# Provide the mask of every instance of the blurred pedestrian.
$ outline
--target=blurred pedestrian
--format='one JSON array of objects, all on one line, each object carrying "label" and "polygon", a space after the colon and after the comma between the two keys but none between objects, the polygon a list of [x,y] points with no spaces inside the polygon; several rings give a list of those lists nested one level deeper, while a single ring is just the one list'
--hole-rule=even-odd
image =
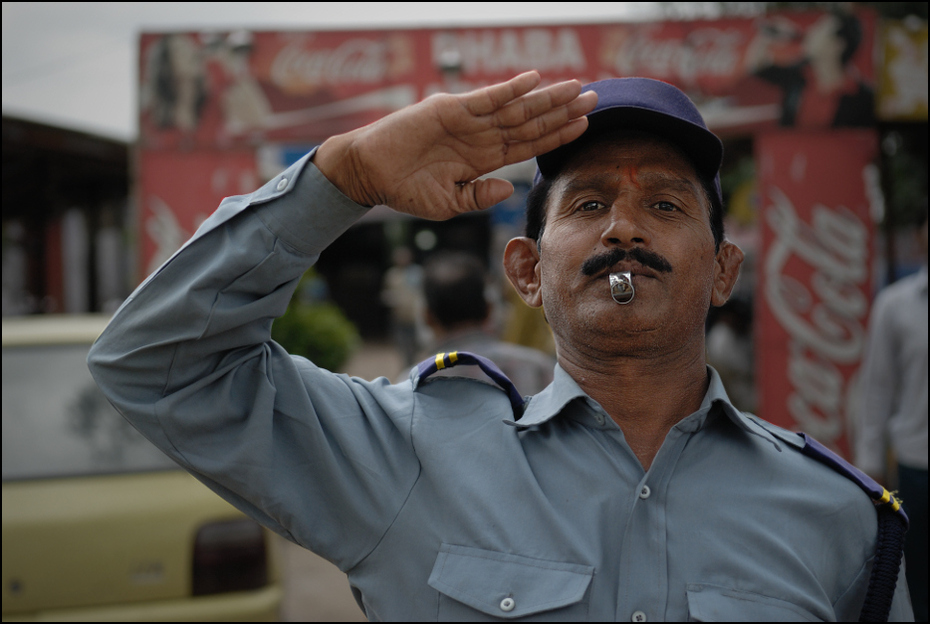
[{"label": "blurred pedestrian", "polygon": [[752,319],[751,304],[742,298],[733,297],[717,310],[716,319],[706,335],[707,362],[717,370],[733,404],[741,410],[756,413],[756,397],[754,377],[754,357],[752,337]]},{"label": "blurred pedestrian", "polygon": [[[522,394],[533,395],[544,389],[553,379],[555,358],[538,350],[502,341],[495,336],[490,326],[492,305],[488,300],[486,272],[483,264],[476,256],[463,252],[450,252],[434,256],[425,265],[424,272],[425,322],[434,334],[434,341],[429,350],[430,354],[458,351],[467,351],[489,358],[507,375]],[[486,379],[485,375],[476,367],[459,367],[439,372],[451,375]]]},{"label": "blurred pedestrian", "polygon": [[858,466],[879,482],[886,483],[887,449],[891,449],[897,468],[899,494],[911,522],[905,545],[906,573],[916,621],[927,621],[928,449],[928,325],[927,212],[925,203],[920,232],[924,264],[918,272],[885,288],[875,301],[870,322],[867,351],[862,370],[862,394],[855,451]]},{"label": "blurred pedestrian", "polygon": [[404,366],[408,367],[414,364],[418,349],[418,321],[422,304],[422,267],[414,263],[413,253],[408,247],[398,247],[392,254],[393,266],[386,272],[381,296],[383,303],[391,309],[391,329],[394,342],[400,353]]}]

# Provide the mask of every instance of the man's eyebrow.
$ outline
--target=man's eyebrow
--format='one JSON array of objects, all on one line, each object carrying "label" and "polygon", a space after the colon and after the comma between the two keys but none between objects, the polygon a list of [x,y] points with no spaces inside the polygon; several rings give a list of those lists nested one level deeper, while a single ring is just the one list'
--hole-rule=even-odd
[{"label": "man's eyebrow", "polygon": [[564,190],[567,194],[572,194],[589,191],[608,191],[614,187],[616,179],[616,175],[612,173],[602,173],[585,176],[572,178],[567,181]]},{"label": "man's eyebrow", "polygon": [[645,187],[654,188],[659,187],[688,192],[696,196],[701,196],[701,187],[699,183],[694,180],[684,177],[672,175],[660,172],[648,172],[640,175],[639,180],[640,184]]}]

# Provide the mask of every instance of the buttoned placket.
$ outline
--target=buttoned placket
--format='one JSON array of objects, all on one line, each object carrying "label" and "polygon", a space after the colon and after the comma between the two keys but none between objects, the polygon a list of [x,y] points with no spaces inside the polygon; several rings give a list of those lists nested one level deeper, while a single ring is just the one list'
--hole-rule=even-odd
[{"label": "buttoned placket", "polygon": [[665,620],[668,599],[666,492],[675,472],[675,468],[689,438],[697,427],[695,423],[680,423],[669,432],[649,469],[632,492],[630,513],[622,543],[616,620],[640,622]]}]

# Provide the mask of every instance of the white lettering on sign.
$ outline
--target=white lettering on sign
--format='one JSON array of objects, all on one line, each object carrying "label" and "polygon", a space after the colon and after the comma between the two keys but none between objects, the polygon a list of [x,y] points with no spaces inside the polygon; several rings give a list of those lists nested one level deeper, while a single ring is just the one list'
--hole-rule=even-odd
[{"label": "white lettering on sign", "polygon": [[307,50],[298,40],[284,47],[273,60],[270,71],[271,79],[277,85],[287,90],[300,90],[325,85],[340,85],[354,83],[370,84],[383,81],[387,71],[387,46],[381,42],[364,39],[349,39],[333,49]]},{"label": "white lettering on sign", "polygon": [[432,54],[434,66],[439,67],[443,53],[451,51],[459,54],[462,61],[463,74],[485,73],[518,72],[535,69],[545,72],[569,70],[576,72],[585,71],[586,59],[576,31],[570,28],[562,28],[555,30],[530,28],[519,30],[493,30],[435,33],[432,40]]},{"label": "white lettering on sign", "polygon": [[654,37],[655,31],[647,27],[626,27],[608,34],[605,38],[605,47],[607,62],[619,76],[645,75],[660,78],[693,81],[701,77],[724,77],[731,76],[740,69],[742,58],[740,46],[744,37],[739,31],[714,28],[701,28],[693,30],[683,38],[673,37],[660,38]]},{"label": "white lettering on sign", "polygon": [[[843,205],[832,209],[819,203],[813,206],[810,225],[799,218],[791,201],[779,188],[773,187],[769,195],[772,205],[766,213],[766,220],[775,235],[764,262],[765,288],[764,297],[772,312],[789,336],[788,378],[794,392],[787,398],[788,410],[801,429],[828,443],[840,435],[843,428],[848,382],[837,366],[858,363],[862,354],[868,301],[862,289],[868,278],[868,229],[858,217]],[[795,257],[814,269],[808,285],[785,273],[786,266]]]}]

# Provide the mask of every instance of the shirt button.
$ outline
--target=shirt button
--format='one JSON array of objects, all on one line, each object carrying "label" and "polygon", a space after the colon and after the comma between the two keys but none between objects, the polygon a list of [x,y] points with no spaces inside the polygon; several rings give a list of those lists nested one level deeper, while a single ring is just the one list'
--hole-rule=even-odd
[{"label": "shirt button", "polygon": [[631,622],[647,622],[647,617],[644,611],[635,611],[631,617]]},{"label": "shirt button", "polygon": [[276,189],[277,191],[281,191],[285,189],[287,186],[288,182],[287,178],[281,178],[277,184]]},{"label": "shirt button", "polygon": [[499,606],[502,611],[507,612],[512,611],[515,607],[515,602],[513,598],[507,597],[502,600]]},{"label": "shirt button", "polygon": [[648,499],[651,494],[651,490],[648,485],[643,485],[639,493],[639,497],[642,499]]}]

